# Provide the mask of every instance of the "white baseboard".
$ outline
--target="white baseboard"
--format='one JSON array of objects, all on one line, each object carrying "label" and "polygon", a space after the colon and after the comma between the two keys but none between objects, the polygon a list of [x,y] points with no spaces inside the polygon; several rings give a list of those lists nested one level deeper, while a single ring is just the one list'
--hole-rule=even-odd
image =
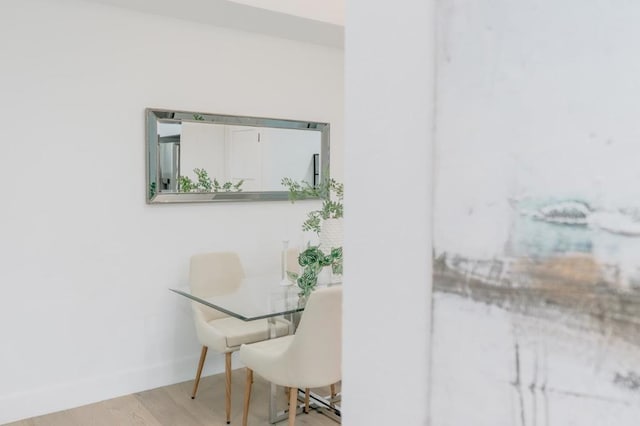
[{"label": "white baseboard", "polygon": [[[0,396],[0,424],[11,422],[64,410],[146,390],[194,379],[199,356],[194,356],[177,360],[173,362],[145,367],[140,369],[125,371],[103,376],[98,376],[77,381],[51,385],[27,391]],[[212,353],[208,356],[202,377],[220,373],[224,371],[224,359],[222,355]],[[240,368],[240,363],[234,358],[234,368]]]}]

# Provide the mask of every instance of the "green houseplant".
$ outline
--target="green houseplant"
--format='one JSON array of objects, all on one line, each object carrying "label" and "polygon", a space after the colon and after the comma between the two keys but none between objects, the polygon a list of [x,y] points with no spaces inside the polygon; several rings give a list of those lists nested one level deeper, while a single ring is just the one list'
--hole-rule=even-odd
[{"label": "green houseplant", "polygon": [[197,177],[197,181],[194,181],[187,176],[179,176],[178,180],[179,184],[179,192],[230,192],[234,191],[238,192],[243,191],[241,187],[245,180],[241,180],[234,184],[231,182],[227,182],[220,184],[218,180],[214,178],[213,180],[210,178],[206,170],[201,168],[195,168],[193,171]]},{"label": "green houseplant", "polygon": [[342,248],[333,248],[329,254],[323,253],[318,246],[309,246],[298,256],[298,260],[303,272],[299,275],[292,272],[288,272],[289,278],[295,280],[300,290],[300,296],[307,297],[313,291],[317,284],[318,276],[321,270],[327,266],[332,266],[342,259]]},{"label": "green houseplant", "polygon": [[[292,203],[298,200],[314,198],[319,198],[323,201],[320,209],[310,211],[302,225],[302,231],[312,231],[319,235],[322,240],[323,225],[343,218],[344,210],[343,205],[344,185],[333,179],[323,179],[318,185],[314,186],[305,181],[298,182],[288,178],[283,178],[281,182],[289,191],[289,198]],[[299,254],[298,262],[302,269],[301,274],[289,273],[289,278],[296,281],[303,297],[307,297],[317,284],[318,276],[323,268],[330,266],[333,274],[341,275],[343,271],[343,259],[341,243],[337,246],[322,244],[318,245],[308,245],[306,249]]]},{"label": "green houseplant", "polygon": [[292,203],[293,201],[314,198],[319,198],[323,201],[320,210],[314,210],[309,212],[302,226],[303,231],[313,231],[320,235],[322,220],[343,218],[343,207],[344,185],[333,179],[322,179],[318,185],[314,186],[305,181],[297,182],[289,178],[283,178],[281,184],[287,188],[289,192],[289,199]]}]

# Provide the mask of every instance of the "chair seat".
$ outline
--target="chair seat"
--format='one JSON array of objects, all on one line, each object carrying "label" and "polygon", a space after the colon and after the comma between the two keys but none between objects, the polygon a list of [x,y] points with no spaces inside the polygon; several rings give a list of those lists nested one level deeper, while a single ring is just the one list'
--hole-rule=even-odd
[{"label": "chair seat", "polygon": [[[203,344],[220,352],[226,352],[238,349],[240,345],[262,341],[269,338],[269,325],[267,320],[244,321],[233,317],[226,317],[224,318],[212,320],[207,323],[207,327],[203,327],[201,338]],[[275,323],[276,336],[286,336],[289,332],[289,322],[278,319]]]},{"label": "chair seat", "polygon": [[[286,336],[242,346],[240,353],[240,359],[246,365],[250,365],[252,370],[267,380],[282,386],[291,386],[291,383],[284,377],[288,377],[286,363],[282,363],[282,355],[287,351],[294,338],[294,334]],[[292,379],[296,376],[292,375]]]}]

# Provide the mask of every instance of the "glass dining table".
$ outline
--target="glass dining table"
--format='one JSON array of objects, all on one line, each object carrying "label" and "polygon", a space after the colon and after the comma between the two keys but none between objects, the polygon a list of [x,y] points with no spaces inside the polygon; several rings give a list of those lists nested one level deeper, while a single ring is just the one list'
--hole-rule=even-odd
[{"label": "glass dining table", "polygon": [[[188,287],[180,288],[170,288],[169,290],[191,300],[222,312],[228,315],[244,321],[267,319],[269,326],[269,338],[276,338],[276,321],[288,321],[290,334],[294,333],[304,307],[304,301],[299,295],[299,288],[295,285],[284,285],[278,277],[267,277],[245,278],[238,289],[230,293],[208,297],[199,297],[191,293]],[[326,397],[310,392],[312,406],[335,420],[340,421],[340,414],[339,397]],[[271,383],[269,401],[269,422],[273,424],[286,419],[289,411],[277,409],[277,386]],[[302,399],[304,399],[304,392],[299,391]]]}]

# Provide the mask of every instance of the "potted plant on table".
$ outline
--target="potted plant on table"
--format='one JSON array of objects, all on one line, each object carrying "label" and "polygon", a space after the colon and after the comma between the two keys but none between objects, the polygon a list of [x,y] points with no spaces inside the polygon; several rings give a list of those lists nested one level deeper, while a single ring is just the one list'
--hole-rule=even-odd
[{"label": "potted plant on table", "polygon": [[323,268],[331,266],[332,280],[339,280],[343,270],[342,241],[342,228],[344,185],[335,180],[327,178],[322,180],[318,185],[314,186],[305,181],[297,182],[289,178],[283,178],[281,182],[289,191],[289,198],[292,203],[298,200],[317,198],[322,200],[321,209],[309,211],[306,219],[302,225],[302,231],[315,231],[319,236],[320,241],[319,245],[308,245],[306,249],[299,254],[298,261],[302,269],[301,274],[288,273],[289,278],[296,281],[301,290],[301,295],[308,296],[317,284],[318,276]]},{"label": "potted plant on table", "polygon": [[290,278],[294,279],[301,290],[300,295],[305,298],[315,289],[320,271],[325,267],[332,266],[339,262],[342,264],[342,247],[332,249],[330,253],[325,255],[318,246],[308,246],[299,256],[299,263],[302,268],[302,273],[299,275],[293,272],[288,272]]}]

